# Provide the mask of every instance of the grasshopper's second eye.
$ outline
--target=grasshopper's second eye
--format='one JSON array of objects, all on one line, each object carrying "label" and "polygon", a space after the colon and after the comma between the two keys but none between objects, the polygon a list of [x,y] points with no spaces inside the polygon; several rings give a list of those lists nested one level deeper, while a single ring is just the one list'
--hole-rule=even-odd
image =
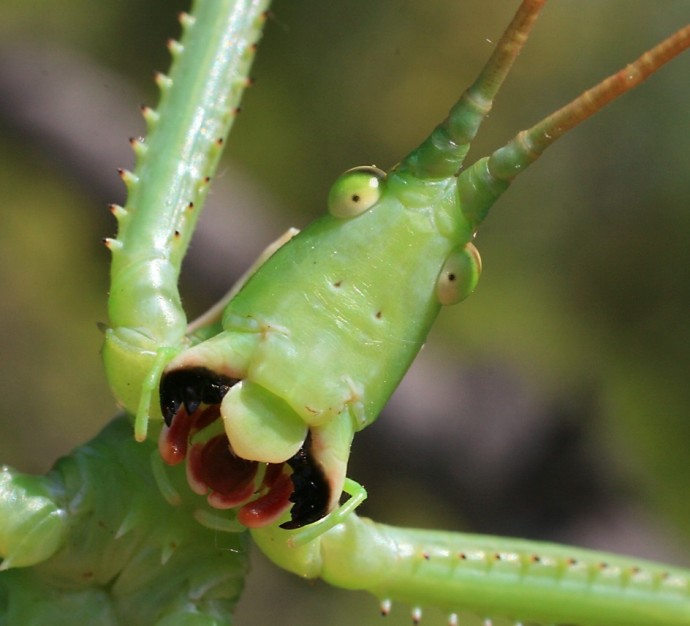
[{"label": "grasshopper's second eye", "polygon": [[439,302],[443,305],[455,304],[463,300],[473,292],[478,282],[481,271],[481,259],[478,251],[473,244],[469,243],[463,248],[456,250],[450,254],[443,267],[437,281],[436,291]]},{"label": "grasshopper's second eye", "polygon": [[364,166],[351,169],[342,174],[333,185],[328,195],[328,210],[334,216],[340,218],[354,217],[363,213],[373,206],[379,199],[381,195],[381,186],[386,176],[384,172],[373,166]]}]

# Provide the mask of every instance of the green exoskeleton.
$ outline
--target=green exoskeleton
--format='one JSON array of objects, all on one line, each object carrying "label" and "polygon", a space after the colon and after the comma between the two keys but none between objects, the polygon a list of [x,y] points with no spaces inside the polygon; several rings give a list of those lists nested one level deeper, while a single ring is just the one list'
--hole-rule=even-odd
[{"label": "green exoskeleton", "polygon": [[[131,624],[168,626],[225,624],[241,591],[247,568],[245,539],[239,533],[219,533],[198,522],[204,515],[203,508],[188,499],[169,507],[150,472],[152,445],[133,442],[130,421],[123,417],[115,420],[96,438],[56,464],[46,477],[25,476],[3,466],[0,475],[0,582],[0,623],[4,626],[66,626],[78,623],[111,626]],[[169,474],[170,485],[184,485],[184,473]]]},{"label": "green exoskeleton", "polygon": [[[225,624],[238,587],[224,581],[242,573],[243,563],[222,550],[242,551],[237,532],[247,527],[262,550],[279,565],[302,576],[376,594],[385,613],[393,600],[410,603],[417,622],[425,605],[446,609],[452,625],[471,612],[489,623],[497,617],[519,623],[639,626],[690,624],[690,571],[600,553],[521,540],[396,528],[358,517],[354,510],[366,493],[345,476],[354,434],[373,422],[416,356],[441,308],[465,299],[476,286],[482,266],[472,239],[490,207],[524,168],[539,157],[552,142],[690,46],[690,27],[685,27],[639,59],[488,156],[463,169],[466,153],[545,1],[525,0],[480,76],[426,141],[386,173],[371,165],[347,171],[334,183],[327,201],[328,214],[271,249],[217,307],[188,327],[176,287],[180,266],[239,101],[268,3],[256,0],[198,0],[191,15],[183,17],[184,37],[169,45],[175,61],[170,75],[157,77],[163,96],[157,110],[144,109],[150,135],[132,142],[139,159],[135,171],[121,173],[130,193],[125,207],[112,207],[119,224],[118,237],[106,242],[114,255],[104,358],[113,393],[133,419],[137,443],[125,441],[123,419],[57,467],[45,481],[4,472],[0,534],[3,573],[1,603],[8,624],[32,623],[48,613],[32,599],[52,592],[104,623]],[[118,491],[118,483],[136,486],[132,496]],[[155,440],[160,454],[145,468]]]}]

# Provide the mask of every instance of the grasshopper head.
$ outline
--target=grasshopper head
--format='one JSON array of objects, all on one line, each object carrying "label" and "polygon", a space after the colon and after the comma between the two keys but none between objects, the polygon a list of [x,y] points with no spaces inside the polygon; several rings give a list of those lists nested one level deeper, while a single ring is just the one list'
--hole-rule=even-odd
[{"label": "grasshopper head", "polygon": [[281,521],[289,509],[291,518],[281,526],[293,529],[316,521],[337,507],[345,479],[353,434],[374,421],[421,347],[440,307],[462,300],[474,289],[481,269],[478,254],[471,242],[472,228],[458,207],[455,178],[422,182],[405,172],[386,173],[369,166],[351,169],[336,180],[328,198],[329,216],[315,222],[268,259],[228,303],[223,315],[223,331],[181,353],[168,365],[160,386],[161,411],[167,426],[161,433],[160,452],[171,465],[186,459],[190,486],[217,508],[239,508],[238,521],[252,528]]}]

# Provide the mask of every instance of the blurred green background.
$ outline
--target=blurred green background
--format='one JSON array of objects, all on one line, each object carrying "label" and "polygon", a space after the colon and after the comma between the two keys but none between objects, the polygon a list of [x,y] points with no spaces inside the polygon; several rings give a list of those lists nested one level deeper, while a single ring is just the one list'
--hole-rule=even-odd
[{"label": "blurred green background", "polygon": [[[352,476],[370,487],[369,515],[388,522],[537,536],[540,530],[512,524],[511,513],[486,497],[500,519],[483,523],[463,506],[463,490],[453,480],[482,483],[481,466],[474,477],[462,466],[452,478],[453,450],[467,451],[467,442],[435,434],[435,421],[425,422],[426,406],[447,406],[442,422],[467,422],[467,433],[485,433],[501,452],[491,467],[505,494],[506,473],[519,471],[522,452],[545,456],[532,448],[559,419],[578,442],[578,464],[564,473],[557,446],[549,464],[533,463],[535,485],[553,478],[549,494],[560,492],[576,519],[581,511],[578,496],[566,494],[560,479],[595,467],[606,514],[588,509],[579,536],[562,516],[542,534],[690,564],[690,409],[690,211],[690,79],[689,53],[550,149],[497,204],[476,239],[485,265],[478,292],[461,306],[444,312],[424,351],[425,372],[394,405],[416,406],[417,428],[432,455],[442,439],[445,468],[431,468],[396,440],[396,412],[392,410],[355,444]],[[114,167],[131,165],[126,138],[142,132],[136,106],[157,101],[150,73],[169,65],[164,40],[179,33],[176,16],[188,3],[175,1],[4,0],[0,9],[0,216],[0,344],[2,353],[0,459],[28,471],[45,471],[55,458],[96,433],[115,411],[100,368],[98,322],[104,322],[108,256],[99,240],[115,231],[104,204],[124,200]],[[239,176],[255,200],[214,195],[226,223],[241,222],[239,239],[266,242],[290,225],[300,226],[321,212],[330,183],[341,171],[358,164],[392,165],[424,138],[479,71],[518,3],[504,0],[333,2],[277,0],[253,72],[257,84],[248,93],[217,179]],[[548,5],[473,149],[469,160],[485,154],[633,58],[690,19],[688,0],[561,0]],[[278,572],[258,559],[237,619],[244,626],[378,623],[375,602],[366,596],[316,588]],[[211,263],[211,270],[188,271],[183,288],[190,311],[201,312],[243,268]],[[110,108],[116,105],[132,112],[134,121],[121,127]],[[410,623],[406,610],[399,607],[388,624]],[[439,392],[431,382],[459,378]],[[529,422],[510,421],[512,407]],[[473,495],[473,508],[482,509],[482,496]],[[125,161],[99,166],[115,154]],[[539,491],[526,507],[539,508]],[[63,119],[63,110],[84,124]],[[202,239],[193,251],[203,257]],[[475,454],[487,442],[479,436]],[[404,472],[405,458],[415,467]]]}]

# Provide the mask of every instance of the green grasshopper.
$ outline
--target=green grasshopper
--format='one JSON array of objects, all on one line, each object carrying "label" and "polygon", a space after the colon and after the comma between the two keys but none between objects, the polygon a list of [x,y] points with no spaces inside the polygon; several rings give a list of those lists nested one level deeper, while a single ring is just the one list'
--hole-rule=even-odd
[{"label": "green grasshopper", "polygon": [[[4,470],[0,543],[4,557],[1,601],[8,624],[45,620],[60,602],[72,624],[76,614],[104,623],[227,624],[244,566],[237,531],[246,526],[264,553],[284,568],[304,576],[374,593],[388,612],[391,601],[410,602],[417,622],[423,605],[436,605],[449,612],[451,625],[468,612],[485,619],[506,618],[516,623],[641,624],[690,624],[689,574],[684,570],[572,548],[515,540],[393,528],[358,517],[354,511],[367,494],[345,475],[353,435],[373,422],[421,347],[441,307],[463,300],[475,287],[482,266],[472,240],[487,211],[515,177],[557,138],[690,45],[688,26],[635,63],[482,160],[462,171],[465,154],[544,2],[525,1],[482,73],[430,138],[386,174],[374,166],[349,170],[331,187],[328,215],[267,253],[220,305],[188,327],[177,291],[179,268],[240,98],[266,6],[258,2],[199,2],[192,16],[183,17],[185,36],[169,45],[175,60],[170,76],[158,76],[163,95],[158,109],[143,111],[149,125],[149,138],[132,142],[139,161],[135,172],[121,172],[130,192],[126,207],[112,207],[120,226],[117,239],[106,242],[113,253],[110,318],[104,353],[109,380],[117,399],[134,418],[137,443],[127,441],[125,420],[119,419],[91,443],[59,463],[46,480]],[[147,468],[153,438],[167,467],[156,457]]]}]

